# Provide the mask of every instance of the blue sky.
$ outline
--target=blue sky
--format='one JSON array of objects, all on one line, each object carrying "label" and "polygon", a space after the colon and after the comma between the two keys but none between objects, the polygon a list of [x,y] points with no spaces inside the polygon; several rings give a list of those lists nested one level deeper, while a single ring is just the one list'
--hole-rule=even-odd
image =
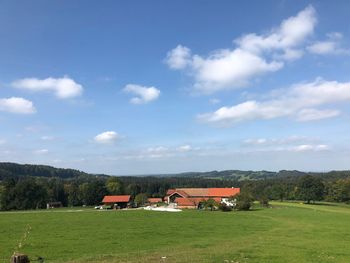
[{"label": "blue sky", "polygon": [[350,9],[349,1],[203,1],[106,1],[102,2],[84,1],[0,1],[0,161],[43,164],[80,169],[89,172],[120,175],[232,169],[267,170],[294,169],[309,171],[325,171],[335,169],[349,169],[350,157],[349,115],[350,89],[350,29],[348,16]]}]

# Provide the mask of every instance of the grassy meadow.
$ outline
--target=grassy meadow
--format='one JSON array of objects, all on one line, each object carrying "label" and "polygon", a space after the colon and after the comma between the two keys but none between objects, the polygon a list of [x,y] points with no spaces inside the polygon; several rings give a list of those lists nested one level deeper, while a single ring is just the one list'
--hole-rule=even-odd
[{"label": "grassy meadow", "polygon": [[136,210],[132,211],[96,211],[92,209],[61,209],[46,211],[0,212],[0,262],[9,262],[10,257],[24,233],[27,225],[31,227],[30,233],[19,250],[34,259],[38,256],[45,258],[45,262],[198,262],[315,262],[350,262],[350,206],[329,204],[317,205],[308,205],[293,203],[283,203],[273,202],[271,208],[256,208],[252,211],[242,212],[185,211],[176,213]]}]

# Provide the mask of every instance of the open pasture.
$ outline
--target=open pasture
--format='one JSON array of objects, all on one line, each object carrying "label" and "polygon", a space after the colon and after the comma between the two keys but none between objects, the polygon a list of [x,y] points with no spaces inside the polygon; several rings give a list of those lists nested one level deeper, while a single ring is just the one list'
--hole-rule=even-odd
[{"label": "open pasture", "polygon": [[19,251],[26,253],[33,259],[40,255],[47,262],[205,262],[318,262],[350,262],[350,206],[326,204],[320,205],[310,205],[273,202],[271,208],[258,208],[248,212],[234,212],[186,211],[175,213],[136,210],[132,211],[97,211],[90,209],[74,210],[64,209],[21,212],[0,212],[0,262],[8,262],[28,224],[31,228],[30,232]]}]

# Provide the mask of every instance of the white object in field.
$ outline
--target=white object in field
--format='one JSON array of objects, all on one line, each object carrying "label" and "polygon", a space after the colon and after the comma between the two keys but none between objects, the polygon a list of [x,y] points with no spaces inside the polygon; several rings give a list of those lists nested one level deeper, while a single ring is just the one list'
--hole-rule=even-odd
[{"label": "white object in field", "polygon": [[231,207],[235,207],[236,205],[236,199],[232,200],[233,199],[223,198],[222,197],[221,203],[225,204],[227,206]]},{"label": "white object in field", "polygon": [[148,206],[143,208],[145,209],[143,210],[156,211],[172,212],[179,212],[183,211],[180,209],[165,207],[154,207]]}]

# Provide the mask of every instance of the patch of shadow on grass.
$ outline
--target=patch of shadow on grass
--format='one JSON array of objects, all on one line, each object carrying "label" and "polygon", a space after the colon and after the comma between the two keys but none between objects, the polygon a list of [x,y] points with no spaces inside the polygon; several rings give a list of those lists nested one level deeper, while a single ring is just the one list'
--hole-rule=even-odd
[{"label": "patch of shadow on grass", "polygon": [[313,206],[313,205],[318,206],[320,205],[325,206],[334,206],[332,207],[337,206],[339,205],[335,204],[329,203],[318,202],[316,203],[304,203],[302,204]]}]

